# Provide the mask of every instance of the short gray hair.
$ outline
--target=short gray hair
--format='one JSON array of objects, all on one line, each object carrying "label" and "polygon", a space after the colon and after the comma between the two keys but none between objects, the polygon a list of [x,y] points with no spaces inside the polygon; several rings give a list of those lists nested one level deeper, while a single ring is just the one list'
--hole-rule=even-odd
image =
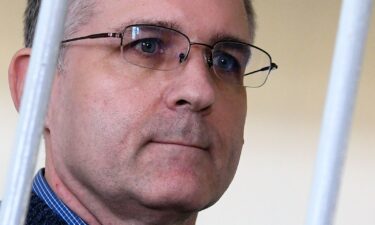
[{"label": "short gray hair", "polygon": [[[78,31],[80,27],[88,23],[90,19],[94,12],[95,0],[68,0],[68,11],[67,18],[65,22],[64,31],[64,39],[71,36]],[[26,8],[24,15],[24,43],[25,47],[31,48],[32,47],[37,20],[41,3],[41,0],[28,0]],[[62,48],[60,52],[59,58],[58,62],[57,67],[59,71],[63,71],[63,65],[64,57],[66,49]]]},{"label": "short gray hair", "polygon": [[[77,32],[79,28],[85,24],[87,24],[94,12],[95,0],[68,0],[68,13],[67,18],[65,22],[65,28],[64,37],[68,37]],[[24,15],[24,41],[25,47],[32,47],[32,44],[36,27],[37,20],[41,3],[41,0],[27,0],[27,4],[26,9]]]}]

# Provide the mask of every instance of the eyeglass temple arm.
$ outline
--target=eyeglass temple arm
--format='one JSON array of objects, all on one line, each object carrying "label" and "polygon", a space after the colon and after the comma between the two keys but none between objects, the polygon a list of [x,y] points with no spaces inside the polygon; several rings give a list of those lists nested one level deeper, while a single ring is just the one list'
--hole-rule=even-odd
[{"label": "eyeglass temple arm", "polygon": [[278,65],[277,64],[272,62],[270,66],[264,67],[258,70],[256,70],[252,72],[245,74],[245,76],[253,74],[259,72],[263,71],[267,71],[267,70],[271,71],[275,69],[278,69]]},{"label": "eyeglass temple arm", "polygon": [[121,33],[98,33],[100,34],[96,34],[84,36],[70,39],[64,40],[60,43],[66,43],[81,40],[86,39],[90,39],[107,38],[121,38],[122,40],[123,34]]}]

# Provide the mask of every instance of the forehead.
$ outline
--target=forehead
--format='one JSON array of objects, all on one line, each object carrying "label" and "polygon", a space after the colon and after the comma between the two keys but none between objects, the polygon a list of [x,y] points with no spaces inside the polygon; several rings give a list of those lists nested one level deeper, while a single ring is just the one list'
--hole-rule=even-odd
[{"label": "forehead", "polygon": [[223,35],[235,36],[244,41],[250,40],[250,31],[243,0],[156,0],[99,0],[96,5],[95,12],[89,23],[84,27],[91,32],[100,32],[125,26],[130,24],[157,21],[176,25],[179,30],[187,34],[192,40],[196,39],[202,41],[210,39],[212,36]]}]

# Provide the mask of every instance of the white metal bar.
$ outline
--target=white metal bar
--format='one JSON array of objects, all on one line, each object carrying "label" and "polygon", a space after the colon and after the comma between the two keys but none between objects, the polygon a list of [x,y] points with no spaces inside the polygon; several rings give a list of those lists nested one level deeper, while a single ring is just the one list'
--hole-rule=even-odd
[{"label": "white metal bar", "polygon": [[24,224],[28,204],[30,195],[32,181],[42,132],[53,79],[55,73],[60,44],[63,34],[65,17],[67,10],[67,0],[43,0],[40,9],[36,31],[34,38],[32,54],[27,75],[20,109],[20,113],[15,142],[6,182],[6,186],[4,200],[1,207],[0,218],[0,224],[5,225],[19,225]]},{"label": "white metal bar", "polygon": [[309,209],[307,216],[307,225],[332,225],[334,214],[340,183],[340,179],[346,153],[348,135],[350,130],[351,121],[362,60],[369,24],[372,6],[372,0],[343,0],[339,25],[334,55],[328,92],[322,124],[322,127],[314,177]]}]

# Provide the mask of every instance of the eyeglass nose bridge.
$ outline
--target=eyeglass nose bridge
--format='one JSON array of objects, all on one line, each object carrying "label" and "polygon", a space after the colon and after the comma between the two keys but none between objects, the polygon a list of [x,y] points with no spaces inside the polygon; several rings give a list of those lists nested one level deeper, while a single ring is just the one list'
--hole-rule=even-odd
[{"label": "eyeglass nose bridge", "polygon": [[192,46],[195,45],[204,47],[210,50],[211,51],[206,51],[204,55],[204,58],[209,68],[210,68],[213,66],[212,51],[214,47],[208,44],[197,42],[190,42],[190,44],[188,50],[186,54],[184,53],[180,53],[179,56],[179,60],[180,64],[187,60],[188,57],[190,53],[191,49]]}]

